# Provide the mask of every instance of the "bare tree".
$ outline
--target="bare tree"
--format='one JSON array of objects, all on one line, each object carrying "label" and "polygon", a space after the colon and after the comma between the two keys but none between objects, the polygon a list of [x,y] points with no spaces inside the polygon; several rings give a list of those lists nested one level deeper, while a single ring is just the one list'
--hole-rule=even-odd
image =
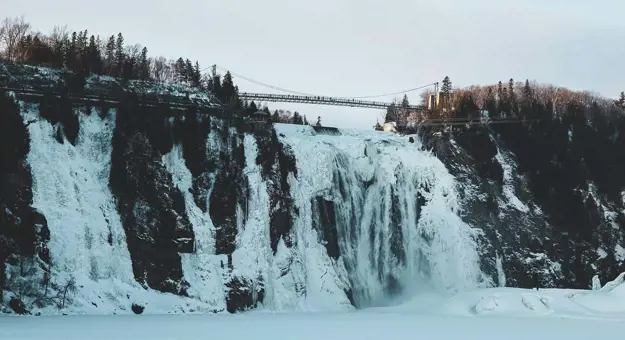
[{"label": "bare tree", "polygon": [[154,57],[150,63],[151,73],[152,78],[157,82],[163,82],[165,77],[165,73],[167,66],[167,62],[166,58],[162,57],[155,58]]},{"label": "bare tree", "polygon": [[[71,302],[71,295],[72,295],[77,291],[77,287],[75,278],[72,276],[70,276],[61,288],[60,292],[59,293],[59,303],[58,307],[61,309],[65,308],[65,306],[67,302]],[[67,296],[69,292],[70,296]]]},{"label": "bare tree", "polygon": [[18,45],[29,31],[31,27],[29,23],[26,22],[23,16],[21,17],[9,17],[4,19],[0,25],[0,48],[4,48],[4,54],[7,60],[14,61],[16,56],[15,55]]}]

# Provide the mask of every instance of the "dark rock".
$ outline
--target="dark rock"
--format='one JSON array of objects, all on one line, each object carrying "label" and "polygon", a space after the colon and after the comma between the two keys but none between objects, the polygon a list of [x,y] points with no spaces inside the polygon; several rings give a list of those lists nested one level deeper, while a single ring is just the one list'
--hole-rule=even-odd
[{"label": "dark rock", "polygon": [[23,315],[30,314],[30,312],[26,307],[24,303],[19,299],[14,297],[12,297],[9,303],[9,307],[17,314]]},{"label": "dark rock", "polygon": [[151,120],[161,120],[165,118],[161,115],[153,115],[149,109],[138,106],[136,100],[131,95],[122,104],[117,115],[116,129],[113,138],[113,146],[110,185],[117,201],[117,208],[121,216],[132,261],[134,274],[137,281],[159,291],[185,295],[188,284],[182,277],[182,267],[180,253],[193,251],[194,236],[191,224],[186,213],[184,197],[174,184],[171,175],[161,163],[162,154],[159,149],[154,147],[149,136],[156,139],[153,128],[160,124]]},{"label": "dark rock", "polygon": [[145,308],[144,306],[133,303],[131,307],[132,310],[135,314],[139,315],[143,313]]},{"label": "dark rock", "polygon": [[337,224],[335,212],[335,207],[333,202],[327,200],[322,197],[317,197],[311,200],[312,212],[313,219],[312,222],[312,227],[317,231],[320,238],[320,243],[324,244],[328,254],[332,258],[336,260],[340,257],[340,251],[338,241],[337,228]]},{"label": "dark rock", "polygon": [[407,140],[411,143],[414,143],[415,142],[413,137],[409,137],[409,140]]},{"label": "dark rock", "polygon": [[290,186],[288,182],[288,177],[290,173],[297,177],[297,168],[295,158],[288,146],[281,143],[276,133],[272,128],[268,136],[257,136],[257,140],[259,152],[256,162],[261,168],[263,177],[268,184],[268,192],[270,196],[270,238],[272,250],[275,254],[280,239],[283,239],[287,247],[291,247],[293,242],[291,235],[294,214],[297,214],[290,192]]},{"label": "dark rock", "polygon": [[234,313],[240,311],[244,311],[257,306],[258,303],[262,303],[264,296],[264,286],[260,277],[256,283],[244,278],[234,277],[226,284],[228,291],[226,299],[227,307],[227,312]]}]

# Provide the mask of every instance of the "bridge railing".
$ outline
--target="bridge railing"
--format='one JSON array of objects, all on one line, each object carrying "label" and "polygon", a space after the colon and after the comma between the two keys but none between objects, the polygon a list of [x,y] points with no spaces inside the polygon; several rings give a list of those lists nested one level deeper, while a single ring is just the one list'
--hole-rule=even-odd
[{"label": "bridge railing", "polygon": [[[290,102],[305,103],[331,105],[376,108],[385,109],[392,105],[392,103],[373,101],[368,101],[345,98],[338,98],[321,96],[285,95],[254,93],[240,93],[239,98],[243,99],[262,100],[272,102]],[[422,106],[408,106],[407,109],[420,110]]]}]

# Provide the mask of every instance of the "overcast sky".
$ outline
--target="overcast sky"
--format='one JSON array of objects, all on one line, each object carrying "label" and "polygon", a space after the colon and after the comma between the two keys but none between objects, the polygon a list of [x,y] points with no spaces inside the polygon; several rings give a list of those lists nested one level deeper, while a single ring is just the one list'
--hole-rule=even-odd
[{"label": "overcast sky", "polygon": [[[283,0],[114,0],[100,1],[78,0],[0,0],[1,13],[6,16],[23,15],[37,29],[47,33],[54,25],[65,24],[72,30],[88,29],[89,33],[109,36],[121,31],[127,43],[139,43],[148,47],[151,55],[164,55],[171,58],[187,57],[205,66],[216,64],[253,79],[297,91],[332,96],[365,96],[392,92],[438,81],[448,74],[455,86],[495,83],[513,78],[520,81],[527,79],[579,89],[591,90],[615,98],[625,87],[625,1],[621,0],[355,0],[323,0],[305,1]],[[276,103],[269,107],[297,110],[311,118],[321,115],[323,125],[371,129],[381,110],[329,107]],[[273,92],[235,77],[241,91]],[[419,100],[418,92],[408,95],[413,102]]]}]

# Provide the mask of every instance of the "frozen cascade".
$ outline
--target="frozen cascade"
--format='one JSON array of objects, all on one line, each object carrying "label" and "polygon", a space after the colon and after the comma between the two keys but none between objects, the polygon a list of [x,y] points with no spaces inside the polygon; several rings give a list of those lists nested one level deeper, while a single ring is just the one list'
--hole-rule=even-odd
[{"label": "frozen cascade", "polygon": [[[23,114],[26,121],[37,120],[28,126],[32,145],[27,159],[32,169],[34,206],[44,214],[48,220],[51,238],[49,244],[53,267],[53,279],[61,284],[73,276],[83,295],[76,303],[80,305],[83,300],[97,301],[106,297],[102,304],[110,304],[110,311],[118,307],[117,301],[128,289],[140,289],[133,276],[124,230],[111,193],[108,186],[111,156],[111,140],[115,126],[114,112],[109,113],[109,117],[103,121],[95,111],[89,114],[79,114],[80,130],[75,147],[66,140],[61,144],[53,140],[55,128],[35,111],[29,109]],[[90,304],[86,304],[82,308],[89,308]]]},{"label": "frozen cascade", "polygon": [[[293,194],[300,210],[300,219],[312,220],[321,218],[319,214],[310,214],[311,198],[319,197],[332,202],[341,257],[336,266],[344,265],[351,284],[356,305],[362,307],[388,303],[391,298],[420,288],[433,287],[437,289],[458,290],[474,288],[484,282],[474,239],[476,231],[462,221],[458,214],[458,205],[454,179],[439,160],[428,152],[421,151],[419,145],[409,143],[407,139],[388,134],[343,131],[341,136],[316,135],[310,127],[278,125],[277,130],[283,136],[282,141],[290,145],[294,151],[300,173],[298,180],[293,180]],[[324,223],[316,220],[317,225]]]},{"label": "frozen cascade", "polygon": [[227,257],[223,255],[215,255],[214,227],[208,213],[204,213],[196,204],[190,189],[192,188],[192,174],[186,166],[181,145],[176,144],[169,153],[163,156],[163,163],[172,176],[174,183],[184,195],[186,211],[193,226],[195,238],[194,252],[189,254],[181,254],[182,265],[184,277],[190,284],[189,296],[207,303],[214,310],[225,310],[224,282],[225,283],[222,264],[227,262]]},{"label": "frozen cascade", "polygon": [[[123,314],[133,313],[130,309],[131,303],[138,303],[147,307],[151,313],[187,313],[193,311],[210,311],[220,307],[223,294],[211,295],[209,291],[201,291],[202,299],[185,298],[171,294],[164,294],[142,287],[134,278],[131,258],[126,240],[126,236],[113,196],[108,186],[111,167],[112,138],[115,128],[115,110],[109,110],[107,117],[100,118],[96,110],[78,113],[79,131],[75,146],[66,140],[61,144],[54,140],[56,128],[38,114],[38,110],[23,104],[22,116],[25,122],[31,122],[28,126],[31,143],[30,152],[27,157],[33,177],[33,206],[44,214],[48,222],[50,233],[49,247],[52,264],[52,281],[61,286],[72,277],[76,280],[77,292],[67,303],[65,311],[69,313],[88,314]],[[201,254],[188,254],[197,258],[183,260],[186,267],[196,268],[205,257]],[[55,306],[50,306],[39,311],[44,314],[59,314]],[[204,230],[196,230],[201,236]],[[211,246],[202,244],[203,249]]]}]

